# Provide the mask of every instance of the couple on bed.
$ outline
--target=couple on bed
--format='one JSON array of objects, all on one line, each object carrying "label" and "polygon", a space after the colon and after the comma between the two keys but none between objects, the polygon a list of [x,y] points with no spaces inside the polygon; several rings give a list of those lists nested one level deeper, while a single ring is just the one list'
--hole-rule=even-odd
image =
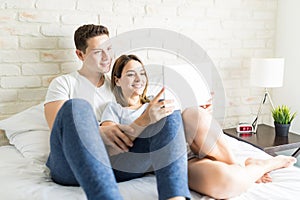
[{"label": "couple on bed", "polygon": [[[186,199],[190,198],[189,188],[212,197],[220,199],[236,196],[247,190],[254,182],[271,182],[268,172],[277,169],[290,166],[295,162],[295,157],[279,156],[267,160],[247,159],[243,165],[238,164],[226,143],[221,129],[206,109],[200,108],[188,108],[182,112],[175,110],[172,100],[162,99],[163,89],[150,101],[147,96],[148,77],[141,60],[136,55],[123,55],[117,58],[113,66],[111,78],[107,74],[111,68],[112,57],[111,46],[107,45],[103,46],[109,39],[109,32],[105,26],[89,24],[79,27],[76,31],[74,37],[77,57],[83,62],[82,66],[78,71],[58,77],[51,82],[47,94],[45,104],[45,115],[51,131],[50,145],[51,151],[47,162],[53,181],[63,185],[80,185],[86,193],[88,199],[122,199],[117,183],[141,177],[150,172],[154,172],[156,177],[159,199]],[[187,158],[186,140],[194,156]],[[206,141],[212,141],[208,145]]]}]

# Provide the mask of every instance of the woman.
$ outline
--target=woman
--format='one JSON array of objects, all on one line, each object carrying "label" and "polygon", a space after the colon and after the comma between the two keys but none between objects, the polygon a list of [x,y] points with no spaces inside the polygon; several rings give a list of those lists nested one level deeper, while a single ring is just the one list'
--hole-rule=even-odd
[{"label": "woman", "polygon": [[[183,126],[180,111],[173,111],[174,107],[162,108],[165,102],[158,102],[163,90],[150,102],[146,97],[146,93],[145,89],[148,83],[146,73],[143,67],[139,67],[139,62],[133,62],[131,66],[135,66],[126,70],[126,75],[122,75],[122,79],[113,79],[112,87],[119,87],[113,91],[120,104],[113,102],[109,103],[102,115],[101,126],[111,126],[115,124],[131,124],[134,131],[129,137],[133,142],[133,146],[126,152],[121,153],[111,146],[106,146],[110,155],[111,164],[118,182],[125,181],[135,178],[141,177],[150,171],[154,171],[157,179],[157,184],[159,199],[165,199],[173,197],[180,199],[190,198],[187,179],[188,175],[187,173],[186,150]],[[147,115],[150,122],[147,126],[138,126],[134,121],[142,114]],[[131,82],[137,71],[141,80],[138,82]],[[122,58],[115,62],[115,66],[123,65],[123,59]],[[115,71],[116,77],[119,77],[119,72]],[[129,56],[133,59],[139,59],[134,56]],[[117,89],[122,87],[122,91]],[[148,107],[148,104],[154,105]]]},{"label": "woman", "polygon": [[[290,166],[296,161],[295,158],[286,156],[279,156],[265,160],[261,160],[249,158],[245,161],[244,166],[237,164],[232,153],[226,145],[222,134],[217,134],[214,144],[205,144],[206,135],[195,130],[191,130],[185,129],[186,137],[194,154],[189,161],[189,182],[190,188],[196,191],[219,199],[228,198],[239,195],[250,187],[254,182],[267,182],[271,179],[265,174],[273,170]],[[102,118],[102,126],[114,124],[131,124],[135,131],[134,135],[129,136],[133,140],[137,139],[142,131],[147,128],[135,125],[134,120],[142,114],[148,113],[149,117],[154,122],[159,121],[157,120],[173,111],[173,107],[164,107],[164,101],[162,101],[149,111],[148,108],[149,101],[146,95],[148,83],[147,75],[142,62],[139,58],[134,55],[122,55],[116,61],[113,67],[111,78],[111,83],[112,89],[118,103],[109,103],[104,112]],[[195,108],[184,111],[183,116],[185,123],[195,123],[195,119],[201,125],[201,120],[207,122],[207,119],[199,119],[198,108]],[[207,135],[211,132],[219,133],[219,126],[216,126],[216,130],[207,131]],[[118,154],[109,148],[110,154]],[[203,115],[208,117],[210,115]],[[190,133],[197,133],[193,135]]]}]

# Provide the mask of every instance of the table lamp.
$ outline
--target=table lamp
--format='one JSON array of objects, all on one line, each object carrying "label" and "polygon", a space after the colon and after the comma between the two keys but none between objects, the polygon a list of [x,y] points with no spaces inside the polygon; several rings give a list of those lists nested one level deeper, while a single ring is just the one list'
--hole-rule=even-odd
[{"label": "table lamp", "polygon": [[262,107],[268,97],[272,108],[273,109],[274,109],[274,105],[272,101],[271,97],[268,91],[268,88],[271,88],[282,87],[283,83],[284,67],[284,59],[282,58],[256,58],[251,60],[251,68],[250,81],[252,86],[261,87],[265,88],[264,95],[259,107],[257,115],[255,119],[252,124],[255,133],[257,132],[258,120]]}]

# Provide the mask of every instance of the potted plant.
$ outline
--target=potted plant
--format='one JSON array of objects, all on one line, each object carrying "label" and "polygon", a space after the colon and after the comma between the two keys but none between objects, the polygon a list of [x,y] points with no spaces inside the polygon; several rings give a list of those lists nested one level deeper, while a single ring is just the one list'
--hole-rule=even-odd
[{"label": "potted plant", "polygon": [[292,121],[295,117],[296,116],[296,112],[292,114],[291,113],[290,108],[285,105],[280,105],[282,106],[278,106],[272,110],[272,116],[274,120],[275,130],[276,135],[279,136],[288,136],[290,125]]}]

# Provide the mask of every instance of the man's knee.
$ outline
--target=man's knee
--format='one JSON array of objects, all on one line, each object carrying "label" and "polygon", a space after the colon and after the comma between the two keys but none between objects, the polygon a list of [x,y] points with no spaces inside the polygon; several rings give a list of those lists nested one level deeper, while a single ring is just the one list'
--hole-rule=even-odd
[{"label": "man's knee", "polygon": [[71,109],[75,107],[78,108],[91,108],[91,106],[88,101],[87,101],[83,99],[76,98],[74,99],[70,99],[65,102],[62,107],[63,108],[67,109]]},{"label": "man's knee", "polygon": [[71,113],[76,114],[73,112],[80,113],[93,112],[93,110],[89,102],[83,99],[78,99],[79,98],[75,99],[70,99],[66,101],[63,105],[60,110],[61,113],[62,111],[65,115],[69,115]]}]

